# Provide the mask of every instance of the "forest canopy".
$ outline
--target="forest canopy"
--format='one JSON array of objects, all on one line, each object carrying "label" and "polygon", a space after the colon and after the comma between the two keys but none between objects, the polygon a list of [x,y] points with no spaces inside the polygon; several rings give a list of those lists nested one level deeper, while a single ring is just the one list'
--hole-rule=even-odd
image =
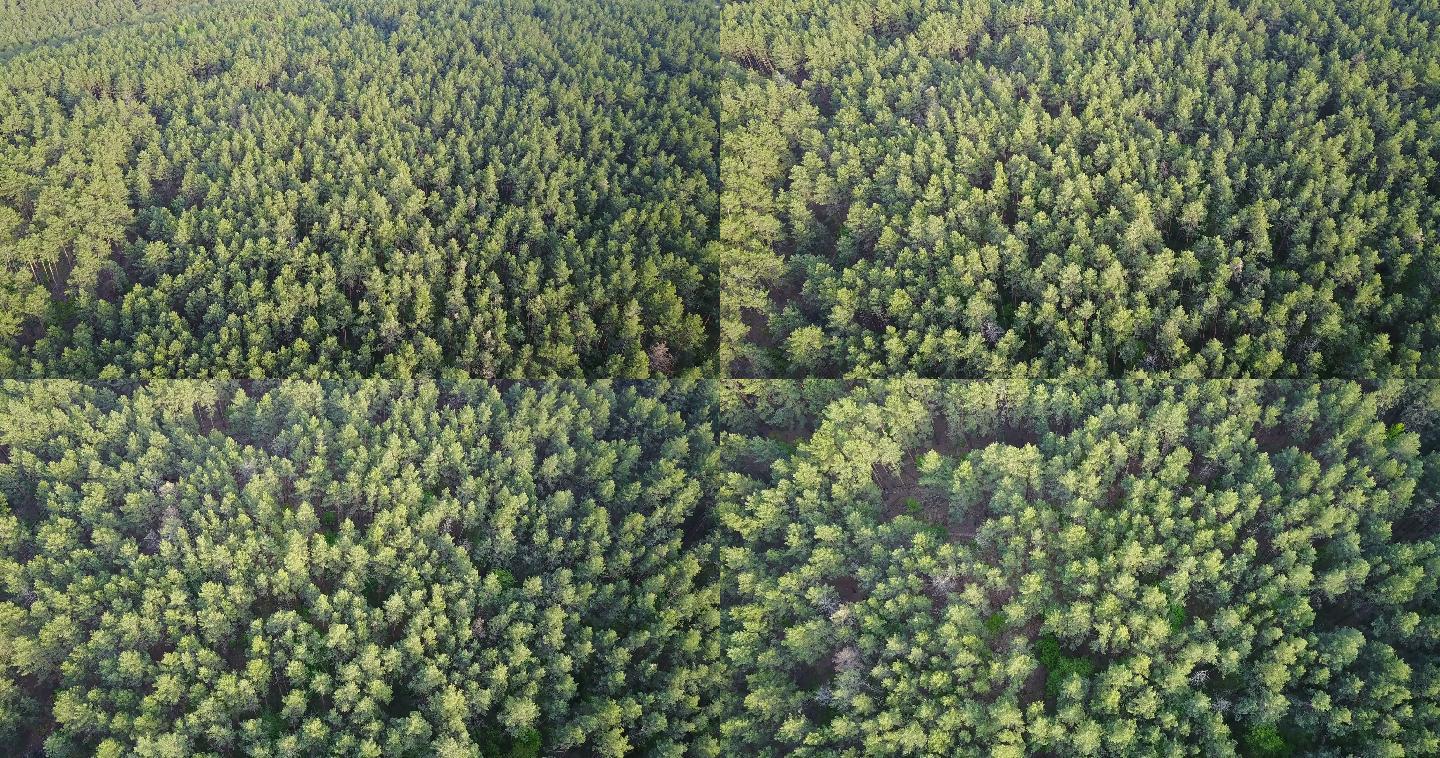
[{"label": "forest canopy", "polygon": [[29,45],[68,39],[99,28],[131,20],[144,15],[195,4],[195,0],[71,0],[61,2],[55,0],[0,0],[0,57],[10,54]]},{"label": "forest canopy", "polygon": [[878,381],[853,384],[812,380],[727,382],[720,397],[722,474],[718,510],[727,699],[720,732],[728,753],[760,756],[957,755],[1435,755],[1440,744],[1440,382],[1378,386],[1241,381],[1176,382]]},{"label": "forest canopy", "polygon": [[138,387],[87,386],[58,381],[0,384],[0,745],[47,756],[336,755],[534,756],[543,754],[708,754],[715,747],[707,715],[718,678],[716,575],[701,543],[714,463],[713,389],[702,383],[579,384],[277,383],[159,381]]},{"label": "forest canopy", "polygon": [[713,4],[670,0],[355,0],[231,2],[212,0],[168,11],[155,2],[123,21],[81,28],[92,12],[77,2],[22,3],[14,33],[41,40],[0,52],[0,375],[115,379],[165,377],[261,378],[434,375],[445,370],[483,378],[636,377],[693,373],[713,357],[718,316],[716,109],[718,12]]},{"label": "forest canopy", "polygon": [[1440,4],[1432,0],[743,0],[725,5],[722,18],[722,361],[735,376],[944,377],[1160,375],[1178,378],[1440,376]]}]

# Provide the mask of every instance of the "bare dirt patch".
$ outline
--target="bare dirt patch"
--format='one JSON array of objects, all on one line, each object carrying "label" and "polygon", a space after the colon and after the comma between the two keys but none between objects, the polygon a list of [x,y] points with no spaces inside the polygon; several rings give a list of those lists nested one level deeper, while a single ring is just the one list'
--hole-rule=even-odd
[{"label": "bare dirt patch", "polygon": [[1295,439],[1292,435],[1281,429],[1266,428],[1258,430],[1254,436],[1259,450],[1273,456],[1295,445]]},{"label": "bare dirt patch", "polygon": [[950,458],[959,458],[968,451],[952,433],[948,417],[941,413],[933,418],[933,432],[932,449]]},{"label": "bare dirt patch", "polygon": [[846,576],[835,578],[830,580],[829,584],[835,588],[842,602],[847,603],[852,603],[861,599],[861,594],[858,581],[854,576]]}]

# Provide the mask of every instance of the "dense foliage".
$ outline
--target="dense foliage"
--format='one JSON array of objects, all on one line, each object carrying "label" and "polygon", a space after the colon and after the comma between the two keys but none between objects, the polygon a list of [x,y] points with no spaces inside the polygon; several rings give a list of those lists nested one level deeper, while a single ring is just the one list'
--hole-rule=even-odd
[{"label": "dense foliage", "polygon": [[732,685],[721,736],[736,755],[1235,755],[1433,755],[1440,751],[1440,391],[1440,382],[1363,388],[1354,384],[1295,385],[1238,381],[1144,383],[912,382],[847,385],[837,382],[738,382],[722,393],[721,556],[724,647]]},{"label": "dense foliage", "polygon": [[713,389],[703,384],[483,385],[282,383],[272,386],[164,381],[131,390],[47,382],[0,386],[0,743],[10,755],[41,747],[50,756],[345,755],[529,756],[705,753],[714,747],[706,716],[717,679],[715,576],[698,550],[714,462]]},{"label": "dense foliage", "polygon": [[47,43],[60,39],[67,39],[113,24],[125,22],[150,13],[155,13],[191,4],[196,0],[68,0],[64,2],[53,0],[0,0],[0,57],[33,44]]},{"label": "dense foliage", "polygon": [[448,367],[482,377],[627,376],[693,372],[712,355],[718,306],[714,232],[717,221],[716,6],[676,0],[265,0],[202,3],[47,45],[31,45],[0,63],[0,376],[257,378],[432,374]]},{"label": "dense foliage", "polygon": [[723,363],[744,376],[954,377],[1155,374],[1175,377],[1440,375],[1440,1],[1414,0],[742,0],[723,9],[721,45],[731,72],[722,88]]}]

